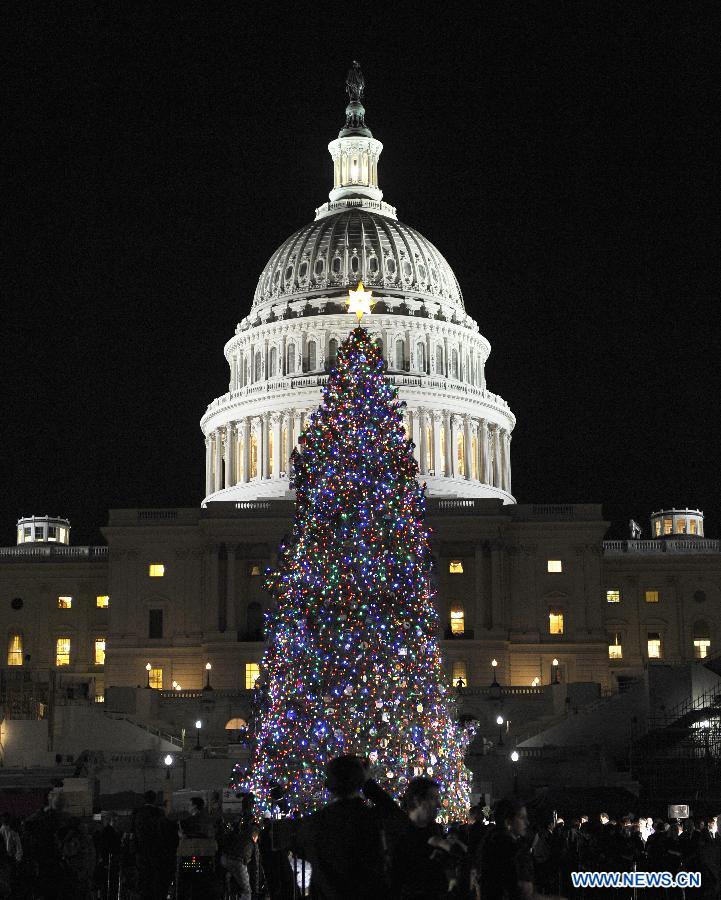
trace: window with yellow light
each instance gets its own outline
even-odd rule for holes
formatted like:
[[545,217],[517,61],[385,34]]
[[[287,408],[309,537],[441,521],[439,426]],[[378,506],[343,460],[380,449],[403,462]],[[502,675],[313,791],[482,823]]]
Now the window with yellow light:
[[96,598],[96,608],[109,608],[109,595],[97,595]]
[[150,688],[158,690],[163,690],[163,667],[152,667],[149,671],[148,681]]
[[18,634],[11,634],[8,643],[7,666],[23,666],[23,642],[22,635]]
[[606,599],[608,603],[619,603],[621,600],[621,594],[620,589],[610,589],[606,591]]
[[57,597],[57,607],[61,609],[68,609],[72,608],[73,599],[72,596],[66,595],[62,595]]
[[451,560],[449,564],[449,574],[463,574],[464,570],[463,568],[463,564],[461,560]]
[[648,659],[660,659],[662,656],[662,645],[660,632],[648,632],[647,638]]
[[564,614],[562,610],[556,609],[549,610],[549,634],[554,635],[564,635]]
[[450,610],[450,617],[451,633],[455,635],[460,635],[464,634],[465,628],[465,616],[463,607],[455,603]]
[[150,563],[149,566],[148,575],[153,578],[164,577],[165,573],[165,568],[164,564],[160,563]]
[[548,559],[547,562],[547,573],[563,573],[563,567],[562,560],[554,559]]
[[452,675],[453,685],[457,687],[465,687],[468,683],[466,662],[462,660],[454,660],[452,668]]
[[56,654],[55,665],[58,667],[70,665],[71,640],[70,637],[59,637],[56,641]]
[[623,655],[622,650],[622,636],[621,632],[615,632],[609,641],[608,650],[609,659],[615,660],[622,659]]
[[260,677],[260,668],[259,663],[245,663],[245,690],[251,690],[254,688],[256,680]]
[[659,603],[659,590],[647,590],[644,592],[645,602],[648,603]]
[[97,666],[102,666],[105,662],[106,637],[97,637],[94,642],[94,664]]

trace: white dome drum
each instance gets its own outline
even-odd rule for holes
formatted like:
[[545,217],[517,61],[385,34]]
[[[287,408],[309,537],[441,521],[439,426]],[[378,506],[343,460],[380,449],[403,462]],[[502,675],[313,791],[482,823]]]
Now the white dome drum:
[[486,388],[485,369],[491,346],[465,311],[461,291],[451,268],[437,248],[414,229],[397,222],[394,208],[383,202],[376,174],[382,146],[365,126],[363,107],[352,102],[346,110],[346,126],[329,146],[334,165],[334,184],[329,201],[316,210],[316,221],[294,233],[274,252],[259,279],[250,314],[242,320],[224,350],[230,369],[229,391],[210,404],[200,422],[206,441],[205,504],[216,501],[249,501],[289,495],[288,460],[310,415],[322,403],[322,390],[339,346],[356,322],[346,310],[347,292],[361,281],[372,290],[377,304],[363,322],[381,345],[390,381],[398,386],[400,398],[406,401],[405,422],[430,497],[495,497],[512,504],[510,446],[515,419],[506,402]]

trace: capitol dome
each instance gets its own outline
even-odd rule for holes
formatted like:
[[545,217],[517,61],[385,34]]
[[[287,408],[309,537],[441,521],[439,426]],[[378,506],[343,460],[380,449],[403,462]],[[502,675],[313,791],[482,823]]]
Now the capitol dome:
[[394,215],[363,207],[343,205],[342,211],[329,214],[322,208],[316,221],[294,233],[274,253],[262,272],[254,295],[253,312],[260,313],[269,306],[313,296],[321,292],[328,296],[346,297],[350,286],[355,287],[359,280],[375,292],[404,297],[408,294],[436,305],[440,303],[451,312],[463,313],[463,300],[460,288],[451,267],[436,247],[414,229],[397,221]]
[[224,350],[230,371],[228,391],[211,402],[200,422],[206,441],[205,504],[218,501],[249,501],[289,496],[289,456],[318,405],[338,348],[355,323],[346,308],[347,292],[361,281],[373,292],[376,304],[362,322],[381,347],[389,381],[398,387],[399,397],[406,402],[405,424],[429,497],[493,497],[512,504],[510,447],[515,418],[504,400],[487,389],[485,367],[491,348],[475,321],[465,312],[462,294],[453,271],[439,250],[416,230],[397,221],[395,208],[384,201],[378,182],[378,163],[383,147],[366,126],[357,77],[350,81],[345,126],[329,145],[334,176],[328,202],[316,209],[314,222],[296,231],[273,253],[260,276],[249,314],[239,322]]

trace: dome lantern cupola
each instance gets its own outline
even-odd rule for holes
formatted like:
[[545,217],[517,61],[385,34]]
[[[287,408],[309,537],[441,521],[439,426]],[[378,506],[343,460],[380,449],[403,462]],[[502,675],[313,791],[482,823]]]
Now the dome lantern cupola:
[[368,198],[372,200],[380,201],[383,195],[378,186],[378,161],[384,145],[373,137],[371,131],[365,124],[365,110],[362,104],[365,82],[358,62],[354,61],[346,79],[346,90],[349,96],[349,102],[346,108],[346,122],[337,139],[327,145],[333,161],[334,171],[334,184],[329,196],[331,202],[349,198]]

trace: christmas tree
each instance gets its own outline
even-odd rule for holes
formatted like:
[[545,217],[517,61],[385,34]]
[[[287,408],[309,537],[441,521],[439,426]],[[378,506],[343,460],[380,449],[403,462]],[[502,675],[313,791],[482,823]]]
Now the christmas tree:
[[297,508],[292,533],[281,546],[277,569],[270,573],[268,587],[277,604],[268,622],[255,748],[249,776],[240,786],[253,791],[262,809],[269,809],[282,793],[288,806],[306,812],[324,803],[324,767],[329,758],[352,752],[371,758],[374,776],[395,796],[401,796],[411,777],[424,774],[440,782],[444,817],[457,818],[468,807],[470,774],[462,763],[469,736],[455,724],[449,688],[445,687],[430,580],[431,559],[423,489],[416,480],[417,466],[402,421],[402,403],[385,379],[381,350],[359,324],[341,346],[320,407],[314,414],[291,460]]

